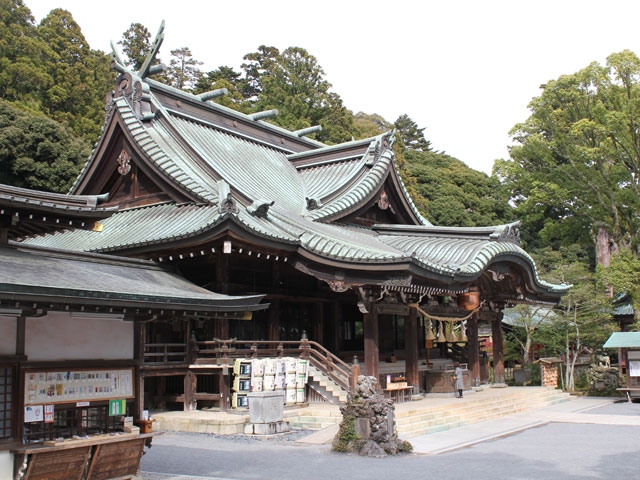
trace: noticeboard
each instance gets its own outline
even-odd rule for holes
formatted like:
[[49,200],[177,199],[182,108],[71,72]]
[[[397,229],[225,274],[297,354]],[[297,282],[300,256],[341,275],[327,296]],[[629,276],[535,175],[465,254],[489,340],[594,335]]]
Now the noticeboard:
[[133,388],[133,380],[134,376],[133,369],[96,369],[92,370],[70,370],[30,371],[25,373],[25,405],[34,405],[96,401],[103,400],[130,398],[134,397]]

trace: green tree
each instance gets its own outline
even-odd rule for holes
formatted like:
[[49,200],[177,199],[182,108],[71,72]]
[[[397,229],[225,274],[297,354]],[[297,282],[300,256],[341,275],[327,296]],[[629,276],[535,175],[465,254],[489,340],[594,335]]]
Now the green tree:
[[278,49],[274,47],[268,47],[262,44],[258,49],[258,51],[247,54],[243,57],[245,61],[241,66],[244,71],[246,82],[246,87],[243,93],[244,98],[255,102],[263,91],[263,80],[270,75],[276,67],[280,53]]
[[314,56],[310,55],[304,48],[290,47],[280,53],[277,48],[261,46],[258,51],[244,56],[248,63],[243,64],[247,81],[247,98],[255,98],[255,107],[257,111],[277,109],[280,113],[272,121],[279,126],[292,130],[298,130],[317,125],[322,126],[322,131],[314,135],[318,140],[329,143],[337,143],[350,140],[357,132],[353,120],[353,115],[344,105],[339,95],[330,91],[331,85],[324,77],[325,73]]
[[579,244],[555,249],[548,247],[533,254],[541,273],[549,282],[570,284],[574,286],[563,296],[559,305],[555,308],[551,323],[541,328],[546,343],[553,346],[556,352],[560,351],[564,354],[565,364],[563,368],[564,376],[563,382],[566,389],[573,390],[575,385],[575,366],[579,356],[589,352],[599,350],[615,327],[608,312],[610,300],[605,291],[599,287],[593,272],[592,259]]
[[409,150],[405,152],[407,174],[415,178],[415,188],[424,201],[423,205],[419,206],[426,218],[436,225],[469,227],[501,224],[513,221],[513,212],[508,203],[508,191],[503,190],[497,178],[491,177],[467,167],[464,163],[445,154]]
[[394,123],[394,126],[397,131],[397,134],[405,148],[409,150],[422,151],[427,152],[432,150],[431,143],[423,137],[425,128],[419,128],[417,124],[406,114],[402,114]]
[[66,193],[79,173],[81,168],[90,152],[90,145],[74,136],[72,132],[59,123],[40,114],[34,115],[17,109],[8,102],[0,100],[0,183],[61,193]]
[[145,26],[139,23],[132,23],[128,29],[123,34],[123,38],[118,42],[127,58],[127,66],[131,66],[134,71],[138,71],[142,66],[147,56],[151,50],[151,41],[150,43],[151,34]]
[[203,63],[193,57],[191,50],[187,46],[171,51],[171,58],[167,74],[172,86],[176,88],[190,91],[194,88],[202,74],[199,67]]
[[601,290],[610,292],[611,293],[626,292],[630,295],[634,302],[634,309],[637,311],[640,307],[640,260],[636,255],[629,251],[624,250],[619,253],[612,256],[610,266],[598,265],[596,269],[596,279]]
[[522,304],[517,306],[509,312],[513,319],[513,327],[519,329],[523,332],[523,336],[513,335],[511,338],[520,346],[521,358],[523,365],[529,364],[533,359],[533,348],[538,330],[549,324],[554,315],[553,308],[547,305],[530,305]]
[[222,88],[227,89],[228,93],[224,96],[218,97],[213,100],[217,103],[241,112],[246,113],[250,110],[252,106],[250,102],[245,101],[243,93],[247,90],[246,82],[241,73],[234,71],[233,68],[226,66],[221,66],[217,69],[206,73],[200,76],[197,81],[193,90],[194,95]]
[[516,204],[518,215],[531,229],[531,240],[536,245],[551,244],[557,247],[577,243],[587,246],[593,245],[599,224],[608,232],[610,241],[621,248],[635,248],[639,243],[639,227],[636,213],[640,205],[638,184],[640,178],[640,60],[630,50],[608,56],[606,67],[594,63],[572,75],[565,75],[542,86],[543,92],[529,104],[532,114],[526,121],[515,126],[511,133],[516,144],[511,148],[511,160],[495,162],[496,172],[510,188],[512,201]]
[[359,111],[354,117],[354,124],[357,130],[356,138],[367,138],[376,136],[384,132],[392,130],[394,128],[392,124],[387,121],[381,116],[377,114],[367,114]]
[[32,110],[36,111],[40,109],[39,97],[51,83],[51,78],[43,66],[43,57],[49,50],[48,46],[38,37],[34,19],[29,8],[25,6],[22,0],[0,0],[0,99],[19,102]]
[[42,21],[37,28],[39,37],[50,47],[45,55],[45,67],[51,78],[51,83],[42,97],[42,109],[48,116],[71,127],[73,131],[90,141],[94,141],[100,135],[100,128],[104,120],[104,106],[106,93],[112,88],[113,80],[108,64],[108,57],[102,52],[91,50],[76,22],[68,11],[54,8]]

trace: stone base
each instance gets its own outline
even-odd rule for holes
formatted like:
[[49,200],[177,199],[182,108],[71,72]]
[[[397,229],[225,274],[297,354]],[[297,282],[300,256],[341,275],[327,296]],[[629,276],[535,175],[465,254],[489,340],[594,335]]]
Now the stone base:
[[508,385],[505,383],[494,383],[489,386],[492,388],[507,388]]
[[288,421],[276,421],[278,422],[260,423],[250,423],[245,425],[244,430],[244,434],[265,435],[269,435],[283,433],[290,431],[290,426]]

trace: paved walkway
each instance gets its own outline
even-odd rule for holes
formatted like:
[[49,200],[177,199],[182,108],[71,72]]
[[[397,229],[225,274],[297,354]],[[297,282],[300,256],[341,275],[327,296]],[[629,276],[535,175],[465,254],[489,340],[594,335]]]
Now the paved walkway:
[[635,478],[637,474],[637,428],[640,424],[640,403],[618,403],[612,398],[575,397],[568,401],[544,408],[410,439],[416,454],[375,459],[353,455],[339,455],[331,451],[330,442],[334,435],[328,430],[312,433],[295,439],[278,436],[271,438],[249,438],[243,435],[227,437],[168,432],[154,440],[154,447],[142,458],[141,480],[254,480],[259,479],[298,480],[303,472],[305,478],[331,480],[368,480],[374,477],[394,477],[400,474],[409,478],[424,478],[424,471],[437,471],[441,480],[457,480],[472,475],[475,480],[492,480],[499,478],[550,480],[580,480],[586,478],[605,480],[612,478]]
[[[509,435],[524,430],[553,422],[568,423],[622,425],[640,426],[640,404],[631,404],[625,403],[610,409],[616,414],[601,413],[603,408],[613,405],[616,399],[610,398],[575,397],[568,401],[545,408],[508,416],[426,435],[410,438],[415,453],[433,455],[447,452],[485,441]],[[310,444],[325,444],[331,442],[338,430],[336,425],[311,434],[298,440],[297,443]],[[628,413],[624,415],[617,414],[622,411]]]
[[497,419],[478,423],[432,434],[417,437],[410,440],[414,448],[415,453],[428,454],[439,454],[496,438],[506,436],[524,430],[552,422],[590,424],[629,425],[640,426],[640,411],[635,404],[624,403],[614,410],[618,411],[627,406],[629,414],[625,415],[597,413],[600,408],[611,405],[615,399],[609,398],[578,397],[569,401],[525,413],[511,415]]

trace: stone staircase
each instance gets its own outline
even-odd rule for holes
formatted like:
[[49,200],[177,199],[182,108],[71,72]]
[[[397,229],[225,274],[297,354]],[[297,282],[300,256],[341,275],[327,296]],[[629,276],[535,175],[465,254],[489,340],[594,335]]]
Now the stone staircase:
[[[485,386],[477,391],[465,392],[464,399],[455,399],[453,394],[427,394],[424,399],[395,404],[395,417],[398,434],[402,439],[410,439],[417,436],[430,434],[471,424],[491,420],[510,415],[540,409],[562,402],[570,401],[572,397],[567,393],[548,387],[518,387],[496,388]],[[178,431],[224,435],[243,433],[245,424],[249,422],[248,412],[236,412],[202,411],[172,412],[154,413],[154,430]],[[339,424],[342,420],[339,404],[325,403],[300,406],[286,406],[283,413],[284,420],[289,422],[292,429],[315,430],[323,430]]]
[[330,404],[312,404],[308,406],[300,408],[286,408],[284,412],[284,419],[289,422],[291,429],[312,430],[322,430],[328,427],[339,424],[342,420],[342,415],[338,405]]
[[326,402],[332,404],[344,404],[347,400],[347,392],[314,366],[310,364],[308,367],[308,387],[313,390],[314,394],[322,398]]
[[395,416],[398,434],[401,438],[406,439],[438,432],[471,424],[499,418],[505,416],[543,408],[562,402],[571,400],[570,394],[549,387],[511,387],[504,389],[483,387],[482,391],[465,393],[464,399],[453,399],[453,393],[446,398],[430,398],[417,402],[410,402],[396,405]]

